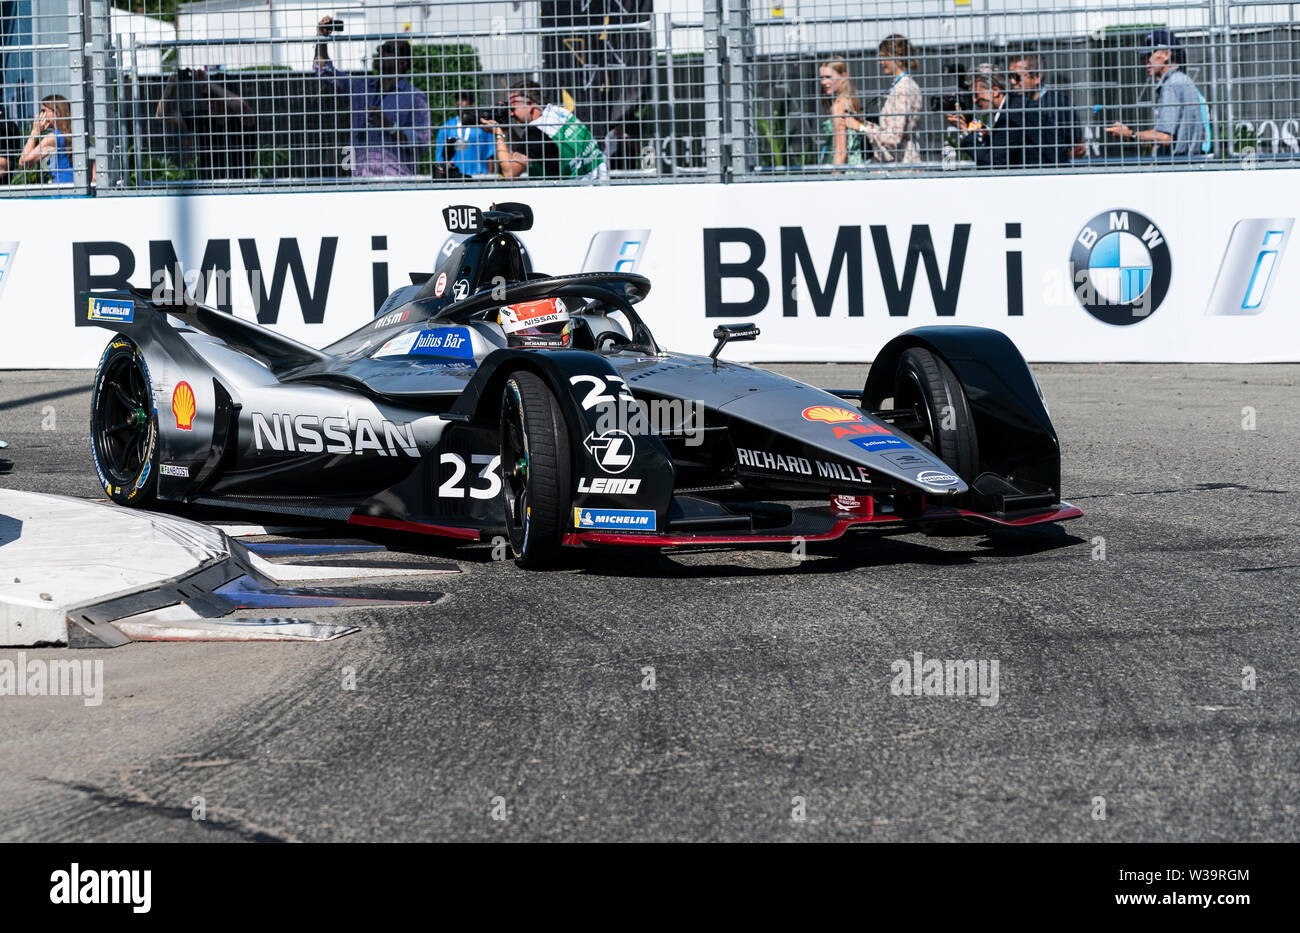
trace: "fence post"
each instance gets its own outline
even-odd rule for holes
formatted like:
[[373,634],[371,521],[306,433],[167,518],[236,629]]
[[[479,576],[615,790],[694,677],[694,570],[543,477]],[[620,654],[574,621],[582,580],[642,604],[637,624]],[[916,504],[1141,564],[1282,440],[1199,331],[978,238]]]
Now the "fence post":
[[730,174],[748,174],[752,168],[751,139],[753,134],[752,99],[755,90],[750,62],[754,47],[754,31],[748,3],[743,0],[731,0],[728,18],[727,41],[728,56],[726,68],[731,158],[727,168]]
[[108,152],[117,140],[110,137],[108,121],[108,98],[111,85],[107,51],[107,40],[111,27],[111,17],[107,0],[86,0],[89,11],[87,22],[90,34],[88,40],[90,66],[89,95],[91,126],[95,141],[95,178],[97,187],[109,187],[113,181],[109,168]]
[[[83,6],[83,0],[67,0],[69,71],[70,82],[69,95],[70,122],[74,129],[73,139],[69,141],[74,187],[84,193],[91,193],[87,154],[92,134],[90,115],[86,106],[86,96],[89,91],[89,83],[86,78],[87,46],[84,28],[86,11]],[[80,132],[82,145],[75,145],[75,137]]]
[[[1225,158],[1232,157],[1236,136],[1233,76],[1233,59],[1231,46],[1233,41],[1231,0],[1222,0],[1224,7],[1221,17],[1212,12],[1211,23],[1218,19],[1219,24],[1221,57],[1223,73],[1221,84],[1215,83],[1223,89],[1222,106],[1226,124],[1227,146],[1224,152]],[[1212,11],[1216,8],[1220,0],[1210,0]]]
[[727,58],[727,43],[723,28],[723,8],[725,0],[705,0],[703,21],[704,39],[704,58],[703,81],[705,137],[705,163],[708,174],[715,180],[728,182],[730,171],[729,133],[726,123],[725,73]]

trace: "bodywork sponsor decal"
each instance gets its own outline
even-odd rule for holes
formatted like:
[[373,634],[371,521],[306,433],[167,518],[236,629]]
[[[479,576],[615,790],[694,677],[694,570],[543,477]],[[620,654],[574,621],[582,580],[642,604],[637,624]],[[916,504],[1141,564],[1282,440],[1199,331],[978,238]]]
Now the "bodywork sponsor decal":
[[460,359],[473,359],[473,348],[469,330],[462,327],[420,331],[408,352],[413,355],[448,357]]
[[386,342],[372,354],[372,358],[379,358],[408,355],[419,333],[412,331],[397,336]]
[[415,440],[414,427],[411,423],[395,423],[381,418],[377,427],[368,419],[357,419],[354,427],[349,428],[348,419],[341,416],[320,418],[314,415],[268,414],[253,412],[251,416],[255,449],[278,452],[354,454],[372,453],[382,456],[406,456],[417,458],[421,456]]
[[581,477],[578,482],[577,491],[582,493],[603,494],[637,494],[642,481],[638,479],[628,479],[617,477]]
[[874,452],[886,450],[907,448],[911,446],[896,436],[890,435],[885,437],[875,436],[858,436],[849,438],[850,442],[868,452]]
[[584,442],[584,446],[596,460],[601,469],[608,473],[615,474],[624,472],[633,462],[636,448],[633,438],[626,432],[616,429],[605,432],[598,436],[593,432],[588,434]]
[[389,314],[376,320],[372,326],[373,329],[379,329],[405,322],[409,319],[410,311],[406,309]]
[[767,451],[737,448],[737,461],[739,466],[797,476],[805,476],[820,481],[825,480],[867,484],[871,483],[870,474],[866,467],[834,461],[822,461],[799,456],[774,454]]
[[193,389],[187,381],[180,381],[175,387],[172,394],[171,406],[175,419],[176,428],[185,431],[192,431],[193,419],[197,410],[195,395]]
[[582,529],[652,531],[656,530],[656,513],[651,510],[600,509],[574,507],[574,527]]
[[845,408],[822,405],[805,408],[801,414],[806,421],[820,421],[830,424],[836,424],[850,422],[862,422],[862,414]]
[[[930,465],[934,463],[932,459],[916,453],[891,453],[882,455],[883,459],[905,469],[917,468]],[[913,450],[916,448],[908,448]]]
[[457,327],[416,331],[401,334],[388,341],[371,355],[376,359],[412,355],[445,357],[463,360],[473,360],[472,342],[468,328]]
[[160,475],[185,478],[189,479],[189,469],[187,466],[175,464],[160,464]]
[[133,323],[133,317],[134,305],[133,301],[90,297],[89,301],[88,319],[94,321],[100,321],[116,323]]
[[951,474],[933,470],[929,470],[918,473],[916,478],[918,482],[930,485],[943,486],[954,486],[959,482],[959,478]]

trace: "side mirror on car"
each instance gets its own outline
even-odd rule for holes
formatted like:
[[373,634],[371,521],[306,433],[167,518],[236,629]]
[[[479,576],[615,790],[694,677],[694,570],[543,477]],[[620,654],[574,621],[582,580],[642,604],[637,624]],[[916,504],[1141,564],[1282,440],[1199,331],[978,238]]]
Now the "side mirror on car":
[[717,342],[708,356],[714,361],[715,370],[718,355],[727,343],[731,341],[751,341],[757,339],[760,334],[760,330],[757,325],[748,323],[742,324],[720,325],[714,329],[713,336]]

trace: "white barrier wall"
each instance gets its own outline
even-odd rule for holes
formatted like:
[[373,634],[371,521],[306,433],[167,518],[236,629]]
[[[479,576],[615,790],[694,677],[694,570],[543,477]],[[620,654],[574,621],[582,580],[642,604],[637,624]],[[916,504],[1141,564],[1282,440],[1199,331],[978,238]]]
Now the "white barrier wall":
[[229,270],[227,299],[234,309],[309,344],[323,346],[370,320],[378,293],[408,282],[407,272],[429,271],[447,237],[439,210],[450,203],[487,204],[508,197],[533,205],[536,227],[523,236],[537,269],[554,274],[578,271],[587,256],[650,276],[655,288],[640,308],[662,344],[672,349],[707,353],[716,323],[749,321],[763,329],[759,341],[727,347],[729,358],[756,361],[866,361],[889,336],[922,324],[987,325],[1007,332],[1031,361],[1300,361],[1300,250],[1289,249],[1300,201],[1300,170],[1235,171],[980,178],[941,177],[720,185],[484,189],[0,201],[0,317],[5,322],[0,367],[93,367],[109,335],[98,328],[73,328],[74,291],[128,280],[148,287],[153,269],[174,267],[173,250],[191,281],[204,266]]

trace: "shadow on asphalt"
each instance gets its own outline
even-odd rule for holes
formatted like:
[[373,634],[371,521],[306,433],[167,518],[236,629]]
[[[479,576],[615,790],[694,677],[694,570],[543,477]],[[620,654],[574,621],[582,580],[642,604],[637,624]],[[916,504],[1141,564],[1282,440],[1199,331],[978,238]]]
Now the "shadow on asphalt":
[[[907,565],[922,567],[947,567],[972,565],[982,558],[1027,556],[1085,543],[1084,539],[1055,526],[1047,529],[976,532],[984,537],[969,549],[951,550],[928,546],[923,540],[903,540],[902,533],[914,538],[917,532],[862,534],[849,539],[808,546],[803,560],[793,559],[791,550],[766,547],[687,548],[670,551],[608,549],[575,551],[563,569],[576,570],[585,575],[637,578],[771,577],[785,575],[834,574],[876,567]],[[790,562],[775,566],[748,566],[731,563],[687,564],[675,559],[686,554],[731,556],[740,551],[764,551],[775,556],[788,555]]]

